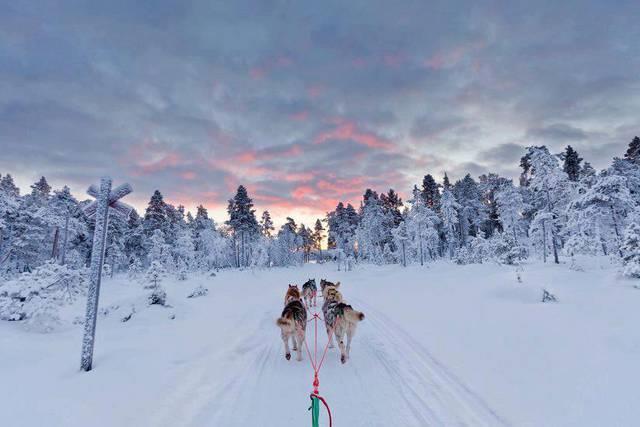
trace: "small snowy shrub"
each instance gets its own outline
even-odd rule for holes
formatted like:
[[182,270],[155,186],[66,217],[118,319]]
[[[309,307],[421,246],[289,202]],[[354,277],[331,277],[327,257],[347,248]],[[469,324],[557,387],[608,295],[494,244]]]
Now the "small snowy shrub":
[[200,285],[191,292],[187,297],[188,298],[193,298],[205,296],[208,294],[208,289]]
[[153,289],[151,293],[148,297],[148,301],[149,305],[158,305],[165,306],[166,304],[166,300],[167,296],[165,291],[159,284],[157,287]]
[[144,278],[145,284],[145,288],[149,289],[153,289],[157,287],[161,282],[166,275],[166,271],[162,264],[157,261],[153,261],[147,271]]
[[178,280],[183,281],[187,279],[187,265],[185,261],[181,258],[179,258],[176,264],[177,264],[177,276]]
[[52,262],[48,262],[28,273],[24,273],[13,280],[6,282],[0,286],[0,320],[16,321],[25,320],[37,329],[47,332],[52,330],[59,321],[59,312],[60,308],[75,301],[81,295],[85,292],[85,278],[81,271],[71,269],[67,266],[62,266]]
[[545,289],[543,289],[543,294],[541,302],[545,303],[548,302],[556,302],[558,301],[557,297]]
[[153,261],[148,269],[145,277],[146,281],[145,288],[151,288],[152,292],[148,297],[148,303],[151,305],[166,305],[166,292],[161,286],[161,282],[167,272],[159,261]]
[[128,270],[128,277],[132,279],[139,277],[143,270],[142,265],[139,259],[135,258],[130,264]]

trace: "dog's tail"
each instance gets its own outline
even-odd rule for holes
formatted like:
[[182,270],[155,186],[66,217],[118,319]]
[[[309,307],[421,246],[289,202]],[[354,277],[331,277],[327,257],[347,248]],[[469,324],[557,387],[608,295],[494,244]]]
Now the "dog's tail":
[[290,326],[294,323],[293,322],[291,319],[283,317],[281,317],[277,319],[276,323],[279,327]]
[[355,323],[364,320],[365,316],[363,312],[358,311],[351,309],[345,309],[344,315],[345,319],[351,323]]

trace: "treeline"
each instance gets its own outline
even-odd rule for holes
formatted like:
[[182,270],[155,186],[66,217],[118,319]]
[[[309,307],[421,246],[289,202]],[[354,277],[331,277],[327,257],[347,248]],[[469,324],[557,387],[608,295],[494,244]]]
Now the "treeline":
[[[422,264],[444,258],[463,264],[492,260],[511,264],[532,257],[554,262],[580,254],[598,254],[611,256],[623,263],[628,276],[640,277],[640,233],[638,216],[640,203],[640,138],[634,137],[623,157],[614,159],[609,167],[598,172],[570,146],[561,154],[553,154],[544,146],[527,148],[520,162],[522,172],[517,186],[509,179],[490,173],[475,179],[469,175],[453,183],[444,175],[440,183],[429,173],[405,203],[393,189],[382,193],[367,188],[358,207],[343,202],[310,228],[289,217],[276,232],[270,213],[265,211],[258,217],[245,187],[240,186],[228,205],[228,220],[218,225],[200,205],[194,215],[183,207],[167,203],[159,191],[154,192],[143,215],[134,212],[127,218],[110,216],[106,261],[108,273],[127,271],[134,273],[148,268],[154,261],[167,270],[181,272],[235,267],[299,265],[312,259],[330,259],[377,263]],[[66,187],[54,191],[43,177],[32,185],[29,193],[21,195],[10,174],[0,177],[0,273],[7,278],[51,262],[79,270],[87,265],[90,258],[93,225],[82,209],[86,201],[77,201]],[[322,251],[321,244],[326,237],[330,251]]]

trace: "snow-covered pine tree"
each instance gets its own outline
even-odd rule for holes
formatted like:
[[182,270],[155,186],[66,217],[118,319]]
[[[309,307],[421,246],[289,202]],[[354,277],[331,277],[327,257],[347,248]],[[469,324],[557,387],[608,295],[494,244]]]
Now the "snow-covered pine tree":
[[396,246],[400,254],[399,258],[402,264],[405,268],[407,265],[407,246],[409,239],[409,233],[408,233],[405,221],[401,221],[400,223],[392,232]]
[[167,218],[167,207],[162,195],[159,190],[155,190],[146,209],[143,224],[145,233],[148,237],[154,234],[154,230],[160,230],[163,234],[169,232],[169,222]]
[[166,271],[162,264],[157,261],[152,261],[146,273],[145,278],[145,287],[152,290],[148,297],[148,303],[151,305],[157,304],[162,306],[166,305],[166,292],[160,284],[166,275]]
[[[592,248],[599,246],[605,256],[612,250],[622,256],[620,248],[623,228],[623,221],[634,208],[635,203],[626,184],[626,178],[612,173],[604,172],[597,177],[593,185],[575,198],[571,203],[568,210],[569,215],[567,227],[569,236],[570,246],[575,253],[581,247],[590,249],[589,253],[593,253]],[[584,242],[586,238],[590,243]]]
[[391,222],[391,227],[394,228],[398,226],[403,220],[401,210],[403,206],[402,200],[399,196],[393,189],[389,189],[388,193],[384,193],[380,194],[380,199],[384,212],[389,218]]
[[519,243],[521,239],[522,234],[525,229],[525,225],[523,219],[523,213],[525,210],[525,206],[521,192],[513,185],[512,180],[501,186],[495,196],[497,207],[498,217],[504,231],[512,236],[514,242]]
[[227,210],[229,215],[229,220],[226,222],[232,231],[236,250],[236,267],[244,267],[249,265],[250,244],[259,232],[259,226],[255,216],[255,211],[253,208],[253,202],[244,186],[240,184],[233,199],[230,199]]
[[[550,154],[546,147],[529,147],[527,152],[531,167],[531,174],[529,186],[532,192],[534,206],[538,211],[535,215],[541,217],[533,220],[538,224],[536,230],[544,230],[540,235],[547,242],[546,235],[550,233],[551,247],[555,263],[559,263],[560,236],[563,230],[563,226],[566,222],[566,207],[572,196],[574,187],[565,172],[561,170],[558,158]],[[546,243],[542,246],[546,251]]]
[[371,189],[367,189],[364,194],[360,217],[360,222],[356,230],[356,235],[358,255],[364,259],[379,264],[384,261],[384,245],[391,240],[391,230],[381,201],[377,193]]
[[442,193],[441,202],[441,208],[442,228],[447,248],[447,252],[449,259],[453,259],[455,248],[459,246],[458,242],[459,238],[459,233],[458,229],[459,225],[458,214],[460,206],[456,200],[454,195],[450,188],[445,188]]
[[475,180],[468,174],[463,179],[455,183],[453,191],[457,201],[460,205],[459,216],[460,245],[466,246],[469,235],[473,237],[477,236],[481,226],[487,217],[485,208],[482,203],[480,190]]
[[424,176],[422,184],[422,191],[421,193],[426,206],[435,212],[439,212],[440,206],[440,186],[435,180],[431,174],[428,174]]
[[624,233],[622,249],[623,257],[623,274],[628,277],[640,279],[640,210],[636,210],[630,217]]
[[269,210],[265,210],[262,214],[260,223],[260,227],[262,235],[268,238],[272,238],[272,234],[275,229]]
[[625,159],[630,161],[636,164],[640,165],[640,138],[636,135],[629,144],[628,148],[624,156]]
[[303,261],[308,263],[310,259],[310,255],[313,249],[313,244],[312,231],[302,223],[299,228],[297,233],[300,239],[300,242],[303,253]]
[[496,232],[502,232],[502,228],[498,212],[495,194],[501,187],[510,181],[493,173],[488,174],[484,174],[479,177],[479,182],[478,186],[481,196],[481,200],[486,214],[485,218],[480,227],[486,237],[490,237]]
[[322,259],[322,240],[323,242],[325,228],[324,228],[320,219],[316,219],[315,223],[312,238],[313,236],[314,247],[318,252]]
[[580,164],[583,159],[579,157],[578,153],[569,144],[564,151],[563,158],[563,170],[567,175],[570,180],[575,182],[579,181],[581,169]]
[[414,186],[413,197],[411,201],[412,206],[405,221],[408,233],[412,243],[413,248],[412,252],[416,254],[421,266],[424,265],[428,254],[432,260],[436,258],[439,244],[439,240],[438,227],[440,223],[440,219],[436,213],[427,206],[424,199]]

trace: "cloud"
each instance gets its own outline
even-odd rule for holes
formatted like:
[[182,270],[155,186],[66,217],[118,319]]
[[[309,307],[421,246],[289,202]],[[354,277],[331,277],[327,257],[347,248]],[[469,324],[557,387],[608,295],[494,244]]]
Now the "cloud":
[[612,155],[620,155],[639,128],[640,48],[633,33],[640,7],[636,1],[622,0],[614,6],[598,1],[545,3],[524,11],[515,3],[480,7],[476,3],[413,2],[400,5],[378,2],[276,3],[244,0],[224,3],[197,1],[184,4],[160,0],[151,8],[143,2],[43,3],[34,8],[21,1],[0,8],[0,56],[0,173],[12,172],[24,188],[44,173],[56,187],[67,183],[80,195],[103,174],[111,174],[116,182],[131,181],[135,191],[129,198],[142,208],[157,187],[168,199],[194,206],[202,202],[223,217],[225,202],[239,184],[246,184],[260,209],[268,208],[285,215],[320,216],[340,199],[356,203],[367,186],[382,191],[391,186],[405,196],[424,174],[449,172],[452,178],[494,171],[512,176],[517,173],[521,147],[544,142],[557,152],[569,143],[598,168],[607,166]]

